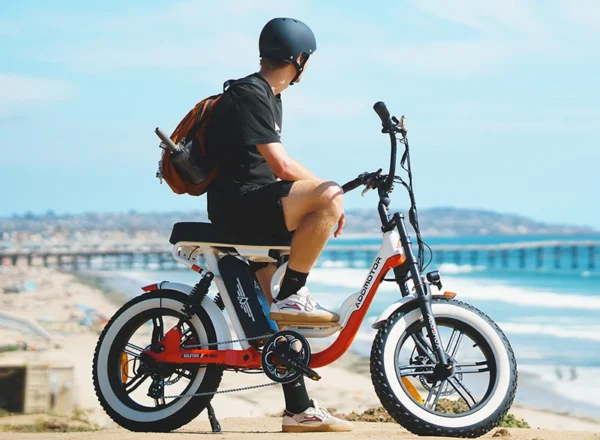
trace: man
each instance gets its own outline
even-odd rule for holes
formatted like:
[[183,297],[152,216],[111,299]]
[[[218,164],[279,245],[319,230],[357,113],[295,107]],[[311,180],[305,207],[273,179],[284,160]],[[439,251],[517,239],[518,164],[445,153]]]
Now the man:
[[[289,85],[300,82],[309,57],[316,51],[316,40],[310,28],[300,21],[289,18],[275,18],[265,25],[259,39],[261,71],[247,77],[244,82],[230,87],[224,94],[214,111],[206,134],[207,150],[219,166],[218,176],[208,189],[208,210],[211,221],[218,228],[236,237],[262,238],[277,241],[291,239],[291,251],[287,269],[278,292],[270,292],[270,282],[276,266],[267,264],[252,264],[258,279],[271,304],[271,318],[278,321],[311,322],[337,321],[340,316],[319,306],[305,286],[308,274],[323,248],[336,224],[335,237],[339,236],[344,225],[343,192],[336,183],[319,179],[303,165],[289,156],[281,142],[282,113],[281,94]],[[349,431],[350,424],[332,416],[308,397],[303,378],[283,385],[286,407],[283,419],[283,431],[295,432],[312,431]]]

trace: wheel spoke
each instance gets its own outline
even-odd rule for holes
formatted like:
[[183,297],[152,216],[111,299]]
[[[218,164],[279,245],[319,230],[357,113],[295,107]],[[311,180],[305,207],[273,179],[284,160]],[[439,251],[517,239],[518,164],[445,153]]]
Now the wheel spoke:
[[124,347],[121,351],[135,358],[139,358],[140,354],[144,351],[144,349],[135,345],[131,343],[127,343],[125,349]]
[[157,316],[159,317],[153,317],[152,320],[153,326],[152,337],[151,341],[152,345],[156,345],[164,338],[163,323],[162,316]]
[[450,346],[451,347],[455,336],[457,332],[456,328],[453,328],[452,333],[448,341],[448,343],[445,350],[447,354],[450,350]]
[[398,368],[398,373],[399,371],[401,377],[408,376],[418,376],[426,374],[432,374],[434,371],[434,365],[403,365]]
[[192,380],[193,378],[193,374],[190,370],[186,370],[180,369],[181,370],[176,370],[176,374],[189,380]]
[[[473,397],[471,393],[461,381],[453,377],[448,379],[448,382],[461,397],[465,402],[470,409],[474,408],[472,407],[477,404],[477,400]],[[467,395],[471,399],[470,403],[468,398],[467,400]]]
[[461,343],[464,335],[465,334],[458,330],[458,334],[456,338],[454,347],[453,347],[451,352],[450,348],[452,347],[449,342],[446,352],[449,353],[452,358],[455,358],[456,354]]
[[134,391],[149,377],[149,373],[141,373],[133,377],[130,381],[123,385],[127,394],[131,394]]
[[487,372],[491,370],[487,364],[487,361],[481,361],[479,362],[460,364],[455,364],[454,368],[456,374],[463,374],[478,373]]
[[446,387],[447,389],[448,381],[444,380],[439,386],[435,399],[431,407],[432,411],[434,411],[441,396],[445,391]]
[[427,407],[429,406],[429,402],[432,396],[434,396],[434,392],[436,388],[437,381],[435,381],[432,385],[427,396],[427,397],[424,402],[424,406]]

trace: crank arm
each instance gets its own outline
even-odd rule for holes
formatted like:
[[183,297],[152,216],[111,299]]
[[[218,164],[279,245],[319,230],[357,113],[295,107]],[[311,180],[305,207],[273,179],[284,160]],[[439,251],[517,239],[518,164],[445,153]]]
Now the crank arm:
[[310,368],[306,366],[297,360],[296,356],[291,356],[287,353],[283,352],[278,354],[278,358],[281,362],[285,366],[293,369],[300,372],[312,380],[317,381],[321,379],[321,376],[316,372]]

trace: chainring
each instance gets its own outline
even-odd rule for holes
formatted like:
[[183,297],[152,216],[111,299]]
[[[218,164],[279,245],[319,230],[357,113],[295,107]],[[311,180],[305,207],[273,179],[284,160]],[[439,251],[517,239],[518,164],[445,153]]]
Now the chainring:
[[308,366],[311,354],[308,342],[300,333],[289,330],[284,330],[274,334],[268,339],[263,348],[262,353],[262,365],[264,373],[273,381],[279,383],[287,383],[295,380],[302,376],[302,372],[294,370],[278,362],[276,352],[283,349],[292,351],[296,354],[298,361],[304,365]]

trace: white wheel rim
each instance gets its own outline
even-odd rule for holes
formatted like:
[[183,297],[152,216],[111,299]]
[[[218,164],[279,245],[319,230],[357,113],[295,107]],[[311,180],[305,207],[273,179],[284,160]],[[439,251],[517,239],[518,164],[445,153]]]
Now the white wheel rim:
[[[116,412],[127,419],[138,422],[155,422],[166,418],[176,413],[188,402],[190,398],[180,398],[165,408],[154,411],[139,411],[124,404],[114,392],[109,380],[108,372],[106,367],[111,346],[118,333],[124,325],[139,314],[148,310],[160,308],[173,310],[181,314],[182,303],[168,298],[154,298],[137,303],[124,311],[112,324],[105,335],[97,357],[97,372],[99,389],[107,404]],[[199,344],[208,343],[208,337],[200,319],[195,314],[189,322],[198,335]],[[202,382],[206,373],[206,369],[200,369],[188,389],[197,390]]]
[[407,314],[392,327],[387,338],[383,354],[385,375],[395,396],[406,409],[416,417],[428,423],[449,428],[460,428],[473,425],[484,420],[500,407],[509,389],[511,376],[510,364],[507,352],[501,338],[492,326],[479,315],[467,309],[456,305],[440,303],[432,303],[432,309],[435,317],[442,317],[456,319],[469,325],[481,334],[490,346],[496,363],[497,373],[497,381],[496,386],[491,395],[483,406],[468,415],[448,417],[432,413],[415,402],[407,393],[397,377],[395,360],[396,348],[407,328],[421,319],[422,315],[420,309],[416,309]]

